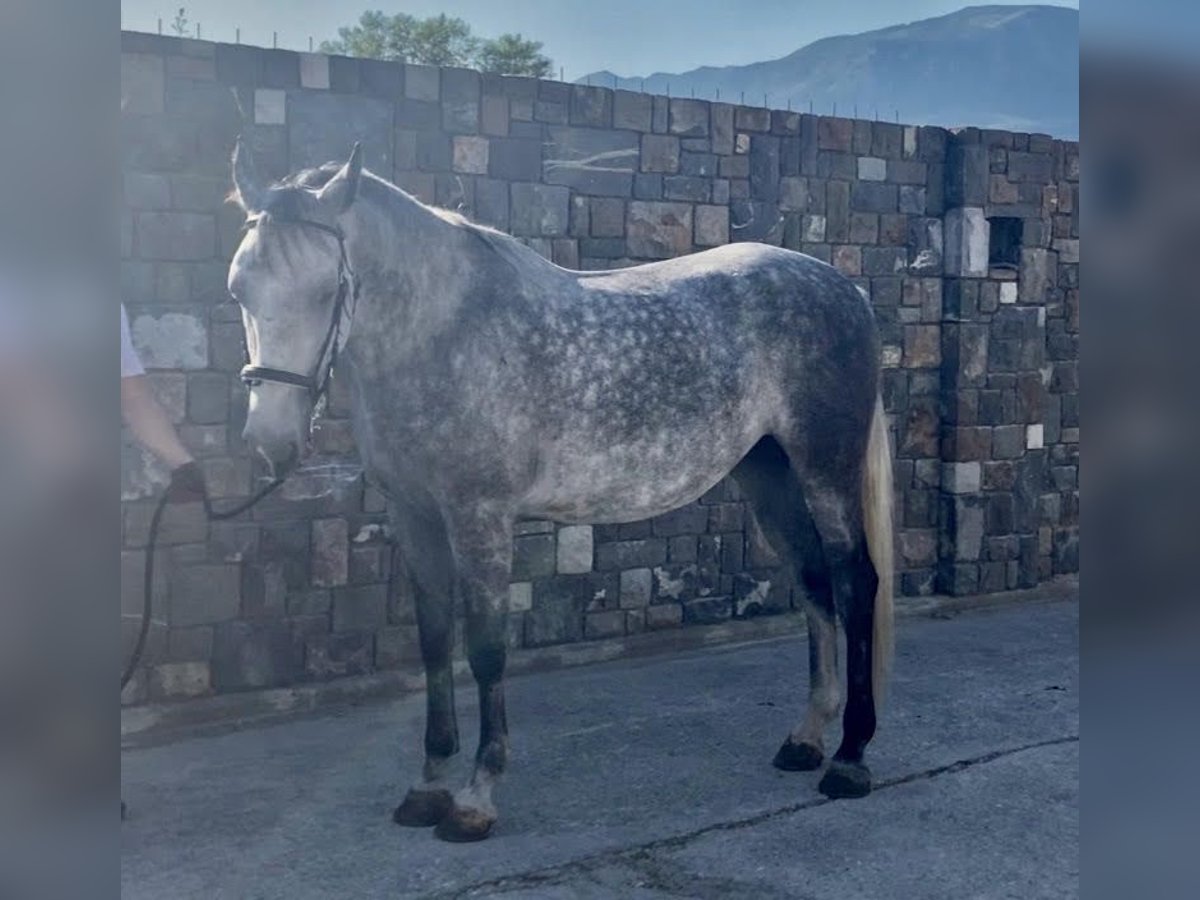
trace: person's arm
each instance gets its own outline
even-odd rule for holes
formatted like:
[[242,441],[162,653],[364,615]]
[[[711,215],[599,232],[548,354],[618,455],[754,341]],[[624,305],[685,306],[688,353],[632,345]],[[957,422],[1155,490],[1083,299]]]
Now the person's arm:
[[121,409],[123,418],[137,440],[154,454],[171,470],[194,461],[193,456],[183,444],[172,422],[154,394],[146,375],[133,375],[121,378]]
[[172,502],[206,501],[206,491],[203,474],[179,436],[169,417],[155,396],[132,344],[127,316],[122,304],[121,311],[121,403],[122,417],[138,441],[158,457],[171,471],[171,481],[167,489],[168,500]]

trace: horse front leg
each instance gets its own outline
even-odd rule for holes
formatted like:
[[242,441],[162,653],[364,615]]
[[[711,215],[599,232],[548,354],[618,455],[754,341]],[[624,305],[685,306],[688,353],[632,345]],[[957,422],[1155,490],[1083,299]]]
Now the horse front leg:
[[504,521],[476,522],[458,534],[454,542],[459,569],[459,586],[464,600],[468,660],[478,688],[480,715],[480,735],[473,774],[467,785],[454,795],[452,809],[438,824],[434,834],[441,839],[454,842],[477,841],[487,838],[498,816],[491,792],[507,764],[508,742],[503,679],[506,656],[506,619],[509,575],[511,570],[511,523]]
[[449,813],[453,802],[449,772],[451,758],[460,750],[455,709],[452,658],[454,630],[454,571],[452,555],[444,527],[437,515],[423,515],[407,510],[391,512],[400,552],[401,577],[408,577],[414,595],[423,665],[425,670],[427,707],[424,743],[425,758],[421,778],[413,784],[393,814],[395,823],[411,827],[432,827]]

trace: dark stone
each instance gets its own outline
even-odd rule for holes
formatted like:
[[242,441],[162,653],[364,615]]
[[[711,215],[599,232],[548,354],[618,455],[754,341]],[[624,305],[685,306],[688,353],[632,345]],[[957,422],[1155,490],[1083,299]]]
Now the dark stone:
[[601,128],[608,128],[613,126],[613,92],[605,88],[591,87],[584,85],[572,85],[569,109],[569,120],[571,125],[580,125]]
[[703,534],[707,529],[709,518],[709,509],[698,504],[690,504],[652,519],[653,533],[658,537],[670,537],[687,534]]
[[290,627],[283,621],[230,621],[217,624],[214,629],[211,665],[213,687],[218,691],[231,691],[279,686],[296,680],[301,676],[303,661],[302,647],[294,641]]
[[772,135],[751,135],[749,158],[749,173],[751,198],[771,202],[777,198],[779,187],[779,138]]
[[1023,425],[1004,425],[996,427],[993,431],[992,452],[995,459],[1013,459],[1018,458],[1025,452],[1025,430]]
[[682,175],[699,176],[711,178],[717,175],[718,160],[716,155],[709,153],[702,153],[684,152],[680,157],[679,171]]
[[855,211],[885,213],[898,211],[898,185],[882,182],[870,182],[854,181],[851,187],[850,208]]
[[335,588],[333,592],[332,617],[332,628],[333,632],[354,631],[372,631],[381,628],[387,624],[388,591],[386,584],[369,584]]
[[633,568],[652,567],[664,564],[666,560],[666,540],[659,538],[640,540],[625,540],[598,545],[595,549],[595,564],[598,571],[618,570]]
[[296,93],[289,98],[288,119],[287,124],[292,166],[297,167],[319,165],[332,160],[345,160],[352,142],[361,141],[365,166],[373,170],[387,172],[392,170],[393,104],[382,99],[360,96],[335,95],[324,92],[307,91]]
[[366,674],[374,670],[374,635],[369,632],[349,632],[351,633],[318,635],[305,640],[305,674],[311,678],[324,679]]
[[731,597],[725,596],[714,596],[697,598],[683,603],[683,621],[687,624],[709,624],[727,620],[732,617],[733,606]]
[[490,177],[517,181],[540,181],[542,172],[542,145],[540,141],[529,139],[511,137],[509,138],[493,138],[489,142],[488,168]]
[[560,575],[550,578],[534,581],[532,609],[525,615],[525,644],[534,647],[580,640],[583,636],[583,618],[589,603],[594,597],[594,585],[589,575]]
[[526,581],[542,577],[553,575],[555,570],[555,539],[553,534],[537,534],[517,537],[514,541],[512,581]]
[[852,154],[829,151],[821,151],[818,153],[816,174],[821,178],[833,178],[853,181],[857,179],[857,157]]
[[356,58],[351,58],[340,56],[330,56],[329,61],[329,78],[331,91],[343,94],[353,94],[358,92],[360,88],[360,64],[363,60]]
[[[623,196],[629,196],[632,191],[632,174],[639,164],[640,136],[634,132],[620,132],[579,128],[551,128],[543,160],[543,179],[546,183],[565,185],[582,193]],[[603,159],[602,163],[592,164],[594,159]]]
[[284,89],[300,87],[299,54],[293,51],[273,49],[258,49],[260,69],[259,67],[258,86],[267,88]]
[[946,203],[949,207],[968,206],[982,207],[987,201],[990,169],[987,148],[981,145],[966,145],[955,143],[950,146],[947,158],[946,183]]
[[709,202],[711,195],[711,180],[699,177],[680,175],[668,175],[663,178],[663,195],[666,200],[684,200],[705,203]]
[[509,185],[505,181],[482,178],[475,180],[475,194],[474,215],[475,221],[507,231],[509,227]]
[[[402,64],[390,61],[363,58],[359,60],[359,90],[365,94],[395,99],[402,96],[404,88],[404,68]],[[331,71],[331,89],[333,89]]]

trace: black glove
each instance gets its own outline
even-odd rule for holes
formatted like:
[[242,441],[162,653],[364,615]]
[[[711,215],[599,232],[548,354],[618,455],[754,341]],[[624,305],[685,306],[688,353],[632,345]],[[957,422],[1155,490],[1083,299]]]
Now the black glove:
[[171,472],[171,479],[166,491],[168,503],[205,502],[207,495],[203,472],[195,461],[183,464]]

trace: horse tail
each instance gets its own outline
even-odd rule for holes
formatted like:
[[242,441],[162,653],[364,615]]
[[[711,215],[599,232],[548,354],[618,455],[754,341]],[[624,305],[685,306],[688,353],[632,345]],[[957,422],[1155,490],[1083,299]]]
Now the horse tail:
[[871,423],[864,464],[863,485],[863,514],[868,551],[878,578],[874,607],[872,684],[876,705],[881,703],[891,663],[893,642],[894,551],[893,538],[893,472],[886,420],[881,396],[877,396]]

